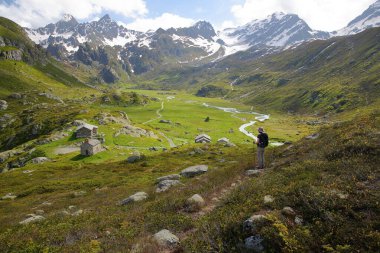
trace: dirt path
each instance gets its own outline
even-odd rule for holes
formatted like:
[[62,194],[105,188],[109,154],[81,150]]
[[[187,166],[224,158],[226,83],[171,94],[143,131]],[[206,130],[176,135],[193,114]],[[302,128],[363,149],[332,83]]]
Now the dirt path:
[[157,132],[166,139],[169,143],[170,147],[177,147],[173,141],[173,140],[168,137],[163,133],[161,132]]
[[[158,117],[150,120],[146,122],[143,123],[144,125],[159,119],[162,118],[162,114],[161,113],[164,109],[164,102],[161,103],[161,108],[156,111],[156,113]],[[170,138],[163,133],[159,131],[158,133],[165,138],[168,142],[170,147],[177,147],[171,138]]]
[[161,108],[156,111],[156,113],[158,117],[145,122],[142,124],[144,125],[159,119],[162,118],[161,110],[162,112],[164,109],[164,102],[161,103]]

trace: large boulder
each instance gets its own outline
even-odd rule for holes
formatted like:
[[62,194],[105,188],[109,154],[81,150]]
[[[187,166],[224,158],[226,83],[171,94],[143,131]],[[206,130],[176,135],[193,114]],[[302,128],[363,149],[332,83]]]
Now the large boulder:
[[159,182],[156,190],[157,193],[164,192],[168,190],[173,186],[180,184],[180,181],[178,180],[166,180]]
[[191,212],[195,212],[200,210],[205,204],[205,200],[198,194],[196,194],[186,200],[186,211]]
[[170,248],[174,248],[178,247],[180,242],[178,237],[173,234],[168,230],[166,229],[164,229],[153,235],[154,240],[159,244],[159,245]]
[[181,176],[189,178],[193,177],[206,173],[208,170],[208,166],[206,165],[195,165],[197,166],[192,166],[185,169],[180,173]]
[[120,202],[121,205],[126,205],[130,203],[143,201],[144,200],[148,198],[148,194],[144,192],[138,192],[134,194],[125,199]]
[[8,108],[8,104],[7,101],[3,100],[0,100],[0,110],[6,110]]
[[178,174],[173,174],[171,175],[165,176],[157,178],[156,182],[159,183],[166,180],[179,180],[181,176]]

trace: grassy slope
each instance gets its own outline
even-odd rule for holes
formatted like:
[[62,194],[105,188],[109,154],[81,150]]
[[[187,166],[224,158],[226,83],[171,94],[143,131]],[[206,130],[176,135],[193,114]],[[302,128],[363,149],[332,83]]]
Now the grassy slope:
[[[237,190],[213,213],[199,221],[199,231],[190,236],[185,247],[188,251],[195,252],[240,252],[243,241],[248,236],[258,234],[264,238],[264,244],[269,252],[375,252],[379,247],[379,235],[378,231],[380,218],[379,193],[379,180],[380,172],[378,167],[380,150],[379,145],[379,137],[380,116],[378,111],[370,115],[359,117],[352,121],[337,124],[332,127],[322,128],[320,137],[316,140],[304,140],[291,147],[283,148],[273,161],[272,169],[260,177],[246,182]],[[259,224],[256,233],[242,232],[242,221],[256,213],[266,213],[267,221]],[[295,225],[294,221],[281,215],[280,210],[286,206],[293,207],[297,214],[303,218],[304,222],[302,226]],[[274,197],[275,201],[269,204],[264,204],[263,200],[265,195],[270,195]],[[339,198],[339,194],[347,195]]]
[[[152,234],[163,228],[169,229],[183,238],[182,244],[184,252],[241,252],[237,246],[248,235],[241,230],[242,222],[252,214],[264,210],[270,213],[269,222],[260,227],[259,234],[265,238],[265,244],[268,249],[302,252],[309,251],[319,252],[337,249],[372,251],[377,247],[379,214],[378,197],[379,117],[378,113],[322,129],[320,138],[316,140],[303,140],[292,147],[286,146],[278,150],[268,149],[267,154],[268,165],[274,163],[264,175],[254,179],[243,178],[243,183],[212,212],[197,219],[183,211],[185,199],[199,192],[209,203],[220,192],[244,176],[244,170],[252,166],[252,149],[243,146],[233,149],[216,146],[194,146],[204,148],[205,154],[189,156],[194,147],[189,146],[158,154],[154,153],[147,154],[146,160],[133,165],[115,160],[108,160],[107,164],[83,160],[67,162],[58,157],[57,162],[24,168],[35,171],[30,175],[17,170],[0,177],[1,195],[12,191],[20,197],[13,201],[0,201],[1,218],[0,245],[1,252],[38,252],[43,250],[51,252],[95,251],[119,252],[128,250],[138,241],[147,247],[153,247],[147,238]],[[162,194],[154,194],[154,182],[157,177],[177,172],[193,164],[209,164],[210,172],[199,178],[181,181],[185,184]],[[117,207],[116,202],[142,189],[150,194],[148,201],[126,207]],[[16,225],[21,219],[38,209],[44,210],[47,221],[26,226]],[[295,226],[292,221],[281,216],[279,212],[284,206],[292,206],[304,220],[304,226]],[[85,211],[80,217],[65,216],[60,213],[72,204]],[[265,206],[262,202],[264,195],[272,195],[275,199],[274,203]],[[85,196],[75,197],[73,192],[86,191]],[[348,199],[340,199],[337,193],[348,194]],[[44,201],[52,202],[51,206],[42,205]],[[226,162],[218,162],[222,157]],[[146,248],[146,252],[154,252]]]

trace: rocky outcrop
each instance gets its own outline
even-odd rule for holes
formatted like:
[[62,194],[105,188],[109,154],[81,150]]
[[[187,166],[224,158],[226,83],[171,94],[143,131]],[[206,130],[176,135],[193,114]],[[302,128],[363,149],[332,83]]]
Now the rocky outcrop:
[[112,68],[110,67],[106,67],[102,69],[100,73],[101,78],[107,83],[113,83],[117,82],[120,78],[116,71]]
[[206,173],[208,170],[208,166],[206,165],[195,165],[197,166],[192,166],[185,169],[180,173],[181,176],[189,178],[193,177]]
[[12,50],[2,51],[0,48],[0,59],[7,60],[22,61],[22,56],[23,54],[21,50]]
[[115,132],[115,137],[120,136],[118,135],[124,134],[129,135],[133,137],[147,137],[156,139],[158,138],[152,131],[148,131],[144,129],[130,125],[126,125],[116,133]]
[[50,159],[46,157],[37,157],[32,159],[31,158],[30,163],[36,164],[40,164],[50,161]]

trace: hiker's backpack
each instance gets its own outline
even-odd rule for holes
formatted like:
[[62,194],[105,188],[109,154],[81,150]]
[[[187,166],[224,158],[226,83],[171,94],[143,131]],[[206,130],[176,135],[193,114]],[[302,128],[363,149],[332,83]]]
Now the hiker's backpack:
[[260,135],[259,142],[259,146],[263,148],[267,147],[269,144],[269,138],[267,134],[265,133],[261,133]]

